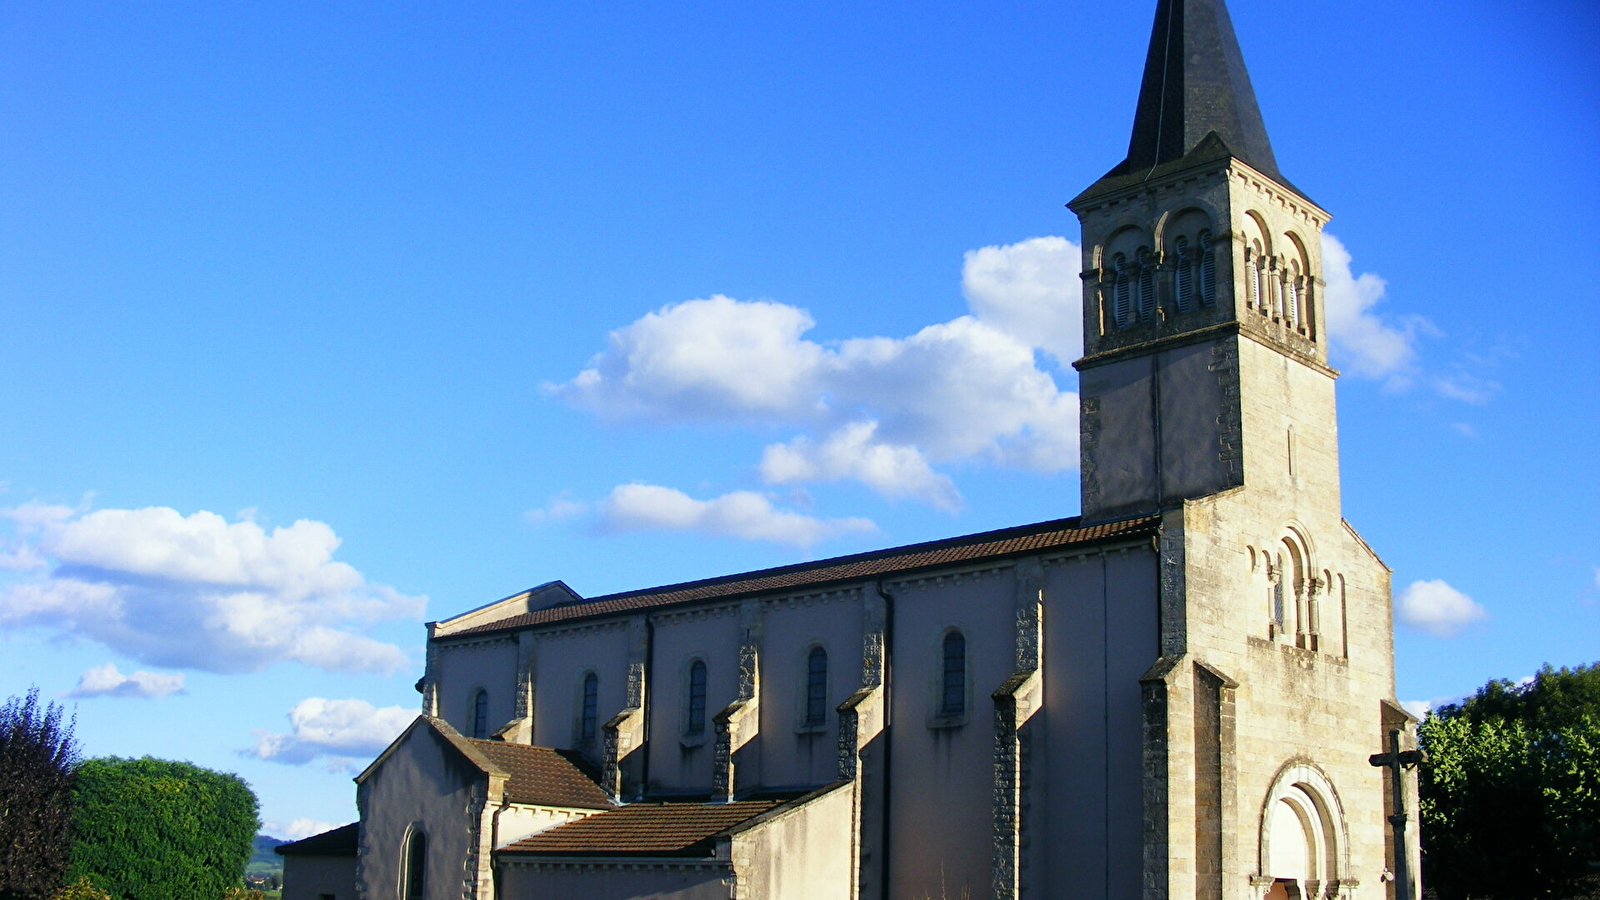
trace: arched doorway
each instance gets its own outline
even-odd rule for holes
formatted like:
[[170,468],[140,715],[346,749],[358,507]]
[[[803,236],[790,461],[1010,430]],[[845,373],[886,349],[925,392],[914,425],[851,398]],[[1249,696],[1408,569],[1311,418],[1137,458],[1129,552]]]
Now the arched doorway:
[[1272,882],[1264,897],[1280,900],[1311,896],[1321,896],[1342,878],[1346,864],[1346,846],[1343,816],[1333,785],[1319,769],[1309,762],[1295,762],[1283,767],[1275,781],[1262,810],[1260,838],[1260,875]]

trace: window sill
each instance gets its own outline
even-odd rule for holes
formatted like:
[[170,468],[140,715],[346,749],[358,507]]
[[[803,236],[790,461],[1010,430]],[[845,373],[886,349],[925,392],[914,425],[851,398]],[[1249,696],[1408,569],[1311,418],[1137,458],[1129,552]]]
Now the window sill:
[[707,743],[708,735],[706,732],[691,734],[680,734],[680,744],[685,748],[696,748],[702,746]]
[[968,724],[968,716],[966,712],[948,715],[938,714],[929,717],[927,721],[928,728],[934,730],[942,730],[959,728]]
[[796,735],[803,735],[826,734],[830,729],[825,721],[817,723],[802,723],[795,728]]

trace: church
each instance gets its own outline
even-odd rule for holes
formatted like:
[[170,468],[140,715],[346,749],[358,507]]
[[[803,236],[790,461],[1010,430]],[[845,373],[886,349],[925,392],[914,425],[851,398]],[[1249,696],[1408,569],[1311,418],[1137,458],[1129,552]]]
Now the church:
[[1342,516],[1333,370],[1329,365],[1320,233],[1330,216],[1280,173],[1223,0],[1159,0],[1127,157],[1068,204],[1083,228],[1080,516],[826,560],[586,599],[557,580],[429,626],[420,717],[356,778],[360,822],[286,847],[286,900],[629,900],[926,900],[1048,898],[1131,900],[1418,897],[1418,834],[1391,816],[1416,806],[1415,787],[1368,762],[1394,740],[1413,747],[1415,722],[1395,701],[1389,569]]

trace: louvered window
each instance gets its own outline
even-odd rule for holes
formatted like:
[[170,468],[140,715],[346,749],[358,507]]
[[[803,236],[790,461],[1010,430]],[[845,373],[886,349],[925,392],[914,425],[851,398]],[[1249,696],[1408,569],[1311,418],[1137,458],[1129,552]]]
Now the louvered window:
[[1153,321],[1155,317],[1156,301],[1155,279],[1156,271],[1154,259],[1147,248],[1141,248],[1138,253],[1138,317],[1143,322]]
[[1113,317],[1116,327],[1125,328],[1129,323],[1132,310],[1131,285],[1127,260],[1122,254],[1116,254],[1113,263],[1114,275],[1113,300]]
[[1199,249],[1198,268],[1200,299],[1202,305],[1208,307],[1214,306],[1216,301],[1216,279],[1215,256],[1212,234],[1208,231],[1202,231],[1199,237]]
[[685,733],[695,735],[704,733],[706,721],[707,689],[707,671],[705,663],[696,659],[691,665],[689,672],[687,706]]
[[1194,259],[1187,238],[1180,236],[1174,244],[1177,257],[1176,288],[1176,305],[1180,313],[1188,313],[1193,309],[1195,301]]

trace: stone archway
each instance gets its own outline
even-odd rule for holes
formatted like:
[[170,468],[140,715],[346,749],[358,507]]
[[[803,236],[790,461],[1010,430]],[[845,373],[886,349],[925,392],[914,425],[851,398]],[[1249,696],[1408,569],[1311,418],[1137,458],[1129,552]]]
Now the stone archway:
[[1260,832],[1260,877],[1272,883],[1263,896],[1280,899],[1321,896],[1344,876],[1347,863],[1344,818],[1333,785],[1321,770],[1306,760],[1286,764],[1277,777],[1262,809]]

